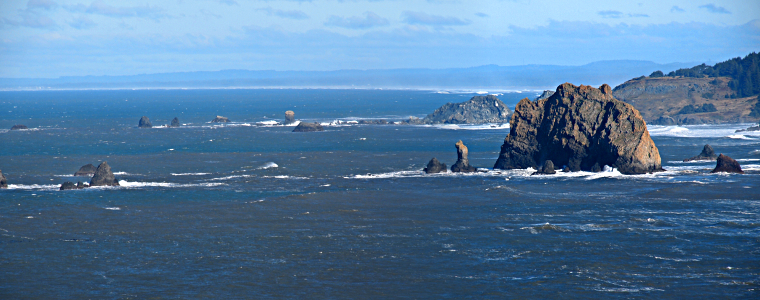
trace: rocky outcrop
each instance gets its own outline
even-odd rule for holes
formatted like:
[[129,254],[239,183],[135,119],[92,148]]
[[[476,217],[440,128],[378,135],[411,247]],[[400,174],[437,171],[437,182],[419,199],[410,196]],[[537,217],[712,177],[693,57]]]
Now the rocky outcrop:
[[554,94],[554,91],[548,90],[544,90],[543,93],[534,99],[536,101],[546,99],[550,97],[550,96]]
[[466,102],[460,103],[447,103],[425,117],[421,122],[425,124],[473,124],[496,123],[504,123],[509,121],[510,110],[503,102],[493,95],[486,96],[475,96]]
[[550,160],[546,160],[543,166],[539,167],[537,171],[530,175],[551,175],[556,174],[556,171],[555,171],[553,162]]
[[92,176],[96,173],[97,169],[94,165],[90,164],[89,164],[82,166],[78,171],[74,173],[74,176]]
[[324,129],[322,125],[318,123],[312,123],[300,122],[294,129],[292,132],[309,132],[324,131]]
[[428,174],[447,172],[447,166],[444,164],[440,162],[435,158],[432,158],[427,165],[427,166],[423,171]]
[[175,117],[171,122],[170,127],[179,127],[180,125],[179,121],[177,117]]
[[227,123],[231,121],[227,118],[222,116],[215,116],[217,117],[210,122],[215,123]]
[[75,184],[71,182],[65,182],[61,185],[59,190],[70,190],[83,189],[89,186],[84,184],[81,181],[76,184]]
[[293,123],[295,122],[294,113],[293,111],[289,110],[285,112],[285,120],[284,125],[288,125]]
[[760,124],[756,125],[758,126],[752,126],[745,129],[740,129],[735,131],[736,133],[750,131],[760,131]]
[[710,173],[724,172],[729,173],[738,173],[742,174],[745,172],[741,168],[740,164],[735,160],[725,155],[720,154],[717,159],[716,167]]
[[11,130],[15,130],[28,129],[28,127],[24,125],[18,124],[13,126],[9,129]]
[[468,156],[468,149],[460,139],[455,145],[457,149],[458,158],[455,164],[451,168],[451,172],[464,172],[462,173],[476,172],[477,170],[476,168],[469,165]]
[[7,180],[5,176],[3,174],[1,169],[0,172],[0,188],[7,188]]
[[99,165],[95,173],[90,182],[90,186],[119,186],[119,184],[111,170],[110,166],[105,161]]
[[144,116],[143,115],[139,121],[138,126],[140,128],[152,128],[152,125],[148,117]]
[[583,85],[579,87],[568,83],[558,86],[554,94],[547,99],[536,101],[524,99],[518,103],[510,123],[510,133],[505,139],[498,159],[494,166],[495,169],[513,169],[536,168],[542,162],[550,160],[556,165],[566,165],[570,171],[591,170],[594,166],[608,165],[618,169],[622,174],[637,174],[661,171],[661,159],[657,148],[649,135],[645,122],[637,110],[629,104],[613,99],[610,87],[605,84],[598,89]]
[[687,159],[682,160],[685,162],[694,161],[712,161],[717,159],[718,157],[715,153],[712,147],[708,144],[706,144],[703,148],[702,152],[698,155]]
[[365,119],[364,120],[360,120],[359,119],[358,124],[369,125],[385,125],[389,124],[387,120],[381,119],[376,120],[370,119],[369,120]]

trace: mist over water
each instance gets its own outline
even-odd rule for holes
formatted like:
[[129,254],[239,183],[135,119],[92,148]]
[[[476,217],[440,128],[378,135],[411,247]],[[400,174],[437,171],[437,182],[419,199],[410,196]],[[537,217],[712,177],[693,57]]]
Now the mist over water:
[[[1,298],[142,298],[152,296],[183,298],[387,298],[405,294],[413,298],[555,298],[559,297],[618,298],[755,298],[758,294],[760,267],[760,134],[733,132],[748,125],[648,126],[660,153],[665,172],[643,175],[623,175],[610,167],[600,173],[583,172],[531,177],[532,170],[491,170],[509,128],[503,125],[467,126],[349,125],[327,126],[324,132],[292,133],[293,126],[256,126],[257,122],[284,119],[284,111],[293,109],[297,120],[313,122],[371,119],[403,120],[410,116],[423,117],[445,103],[466,101],[475,94],[447,94],[422,91],[338,90],[176,90],[164,91],[0,92],[0,129],[23,123],[31,129],[19,131],[0,130],[0,167],[10,186],[0,192],[0,290]],[[63,181],[90,181],[85,177],[70,177],[82,165],[107,161],[122,186],[58,192]],[[469,147],[470,163],[483,173],[423,175],[422,169],[433,156],[450,166],[456,161],[455,141],[461,140]],[[705,143],[740,162],[747,175],[709,174],[716,162],[681,162],[699,153]],[[178,117],[182,128],[137,129],[137,121],[145,114],[156,127]],[[498,97],[511,108],[528,93],[510,93]],[[217,114],[230,118],[231,124],[208,124]]]

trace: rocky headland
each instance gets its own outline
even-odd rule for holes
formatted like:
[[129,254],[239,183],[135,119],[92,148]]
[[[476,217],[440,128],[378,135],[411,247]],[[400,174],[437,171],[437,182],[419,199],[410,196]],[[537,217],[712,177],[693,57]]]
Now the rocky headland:
[[468,158],[468,149],[460,139],[455,145],[457,152],[458,158],[455,164],[451,168],[451,172],[457,172],[468,173],[475,172],[478,170],[474,167],[470,166]]
[[148,117],[144,116],[142,116],[138,123],[138,128],[152,128],[152,125]]
[[720,154],[717,159],[716,167],[710,172],[713,173],[723,172],[730,173],[737,173],[742,174],[745,172],[741,168],[740,164],[735,160],[730,157],[726,156],[727,155]]
[[111,170],[110,166],[105,161],[98,166],[96,171],[91,180],[89,186],[119,186],[119,184]]
[[9,129],[11,130],[15,130],[28,129],[28,127],[24,125],[18,124],[13,126]]
[[516,107],[510,123],[510,132],[503,144],[494,169],[522,169],[530,167],[536,169],[547,160],[551,160],[554,165],[566,166],[569,171],[591,170],[606,165],[616,168],[623,174],[638,174],[662,171],[659,152],[648,132],[644,120],[638,111],[631,105],[613,98],[612,89],[606,84],[597,89],[590,86],[577,86],[566,83],[557,87],[555,93],[547,99],[532,101],[526,98],[520,101]]
[[685,162],[694,161],[712,161],[717,160],[718,156],[715,153],[712,147],[708,144],[706,144],[703,148],[702,152],[696,156],[686,159],[682,160]]
[[89,164],[82,166],[78,171],[74,173],[74,176],[92,176],[96,173],[97,169],[94,165],[90,164]]
[[311,132],[324,131],[324,129],[322,125],[318,123],[312,123],[300,122],[294,129],[292,132]]
[[447,172],[447,168],[446,164],[440,162],[434,157],[428,162],[427,166],[423,170],[425,173],[430,174],[439,173],[443,173]]

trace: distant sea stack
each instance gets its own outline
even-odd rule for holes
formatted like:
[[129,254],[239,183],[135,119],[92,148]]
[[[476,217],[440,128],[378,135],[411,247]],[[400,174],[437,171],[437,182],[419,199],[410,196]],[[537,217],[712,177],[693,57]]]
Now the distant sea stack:
[[716,167],[710,172],[713,173],[723,172],[730,173],[738,173],[742,174],[745,172],[741,168],[740,164],[735,160],[730,157],[726,156],[727,155],[720,154],[717,159]]
[[90,164],[89,164],[82,166],[78,171],[74,173],[74,176],[92,176],[96,173],[97,169],[94,165]]
[[293,111],[289,110],[285,112],[285,121],[284,125],[288,125],[293,123],[295,122],[294,113]]
[[90,186],[119,186],[119,184],[111,170],[110,166],[105,161],[99,165],[95,173],[90,182]]
[[649,134],[644,121],[639,113],[632,105],[613,99],[611,88],[605,84],[598,89],[583,85],[579,87],[568,83],[559,86],[550,98],[531,102],[526,98],[518,102],[511,120],[509,135],[506,137],[494,169],[512,169],[537,168],[543,161],[550,160],[557,166],[567,166],[570,171],[590,170],[606,165],[614,167],[624,174],[638,174],[662,171],[659,152]]
[[215,116],[217,117],[210,122],[215,123],[227,123],[231,121],[227,118],[222,116]]
[[18,124],[13,126],[12,126],[10,130],[15,130],[28,129],[28,127],[24,125]]
[[324,131],[324,128],[318,123],[312,123],[300,122],[295,128],[292,132],[309,132]]
[[699,155],[686,159],[682,160],[685,162],[694,161],[712,161],[717,160],[718,156],[715,153],[712,147],[708,144],[705,144],[702,151]]
[[152,128],[152,125],[148,117],[144,116],[142,116],[138,124],[138,128]]
[[432,158],[428,163],[426,168],[423,169],[424,172],[428,174],[439,173],[443,173],[447,172],[447,168],[446,164],[439,162],[436,158]]
[[468,149],[460,139],[455,145],[457,152],[458,158],[455,164],[451,168],[451,172],[461,172],[465,173],[476,172],[477,170],[476,168],[469,165],[468,156]]
[[179,121],[177,117],[175,117],[171,122],[170,127],[179,127],[180,125]]
[[5,176],[3,174],[1,169],[0,172],[0,188],[7,188],[7,180]]
[[549,90],[545,90],[545,91],[534,100],[536,101],[546,99],[550,97],[550,96],[554,94],[554,91]]
[[493,95],[479,96],[472,97],[469,101],[461,103],[448,103],[435,110],[434,112],[426,116],[421,122],[425,124],[473,124],[496,123],[504,123],[509,121],[509,117],[511,112],[503,102]]

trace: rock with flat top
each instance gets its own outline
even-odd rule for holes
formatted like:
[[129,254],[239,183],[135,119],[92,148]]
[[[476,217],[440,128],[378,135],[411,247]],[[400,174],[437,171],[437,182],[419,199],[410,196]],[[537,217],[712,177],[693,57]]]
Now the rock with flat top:
[[447,168],[446,164],[439,162],[436,158],[432,158],[424,169],[424,172],[428,174],[447,172]]
[[288,125],[293,123],[295,122],[294,113],[293,111],[289,110],[285,112],[285,120],[284,125]]
[[682,160],[685,162],[694,161],[712,161],[717,160],[718,156],[715,153],[712,147],[708,144],[705,144],[702,151],[699,155],[686,159]]
[[105,161],[99,165],[95,173],[90,182],[90,186],[119,186],[119,184],[111,170],[110,166]]
[[713,173],[722,172],[731,173],[738,173],[742,174],[745,172],[741,168],[740,164],[735,160],[725,155],[721,154],[717,157],[717,161],[715,169],[710,172]]

